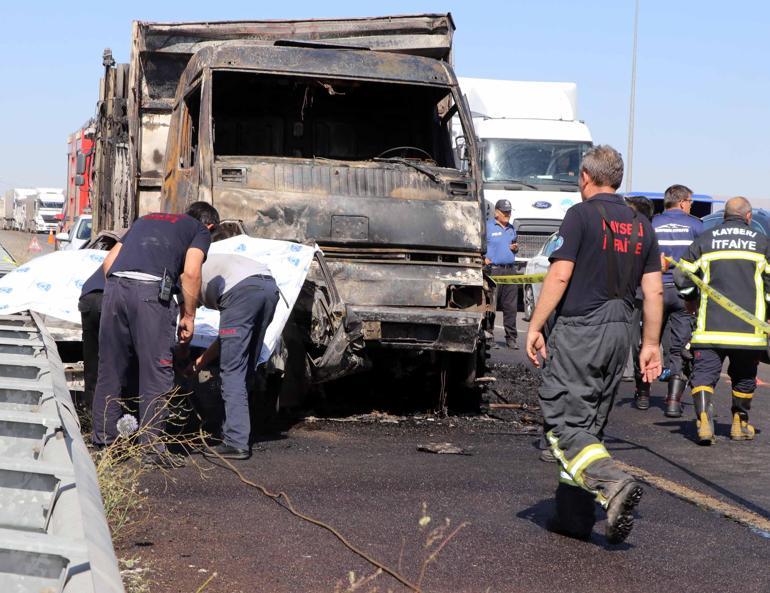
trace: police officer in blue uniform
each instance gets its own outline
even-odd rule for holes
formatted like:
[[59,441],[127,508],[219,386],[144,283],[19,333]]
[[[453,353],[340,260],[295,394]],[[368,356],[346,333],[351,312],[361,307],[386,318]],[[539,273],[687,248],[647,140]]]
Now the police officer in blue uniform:
[[[487,221],[487,252],[485,256],[485,265],[490,275],[512,275],[515,271],[515,255],[518,251],[517,238],[517,233],[510,221],[512,208],[509,200],[501,199],[496,202],[494,220]],[[518,305],[518,285],[508,285],[502,284],[497,286],[497,299],[498,309],[503,312],[506,345],[510,348],[518,349],[516,320]]]
[[[683,297],[679,293],[674,283],[672,271],[667,263],[663,262],[664,306],[664,324],[669,323],[670,335],[669,360],[667,366],[671,372],[665,404],[665,415],[674,418],[681,417],[682,411],[681,402],[686,383],[682,368],[682,351],[690,340],[693,331],[694,317],[686,310]],[[702,221],[690,214],[692,203],[692,191],[686,186],[676,184],[666,189],[664,196],[664,212],[653,218],[652,225],[655,231],[661,253],[678,262],[696,238],[703,233]],[[646,390],[637,390],[636,404],[639,409],[647,409],[649,405],[649,384],[646,384]]]

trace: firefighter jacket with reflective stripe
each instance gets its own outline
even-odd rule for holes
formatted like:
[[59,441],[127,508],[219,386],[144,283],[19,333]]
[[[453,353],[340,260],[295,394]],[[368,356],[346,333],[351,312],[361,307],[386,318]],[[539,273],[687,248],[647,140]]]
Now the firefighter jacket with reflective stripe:
[[[680,260],[681,265],[714,289],[762,321],[767,319],[767,302],[770,291],[770,243],[765,235],[751,227],[740,218],[729,217],[720,225],[706,231],[691,244],[687,252]],[[712,300],[706,294],[700,293],[696,327],[691,340],[692,348],[764,349],[767,345],[767,337],[765,333],[742,320]],[[677,269],[673,277],[683,294],[694,291],[694,283]]]
[[[703,224],[699,219],[678,208],[672,208],[654,217],[652,223],[658,242],[660,252],[676,261],[680,260],[694,240],[703,232]],[[663,284],[673,283],[672,269],[670,266],[663,274]]]

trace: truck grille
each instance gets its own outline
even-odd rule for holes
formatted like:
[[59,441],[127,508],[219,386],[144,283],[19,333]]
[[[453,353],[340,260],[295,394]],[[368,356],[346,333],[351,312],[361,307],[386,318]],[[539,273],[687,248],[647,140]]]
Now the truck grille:
[[535,256],[542,247],[550,235],[552,233],[539,233],[519,232],[517,239],[519,250],[516,257],[529,259]]
[[49,223],[55,223],[57,222],[56,215],[51,215],[43,214],[41,216],[44,222]]

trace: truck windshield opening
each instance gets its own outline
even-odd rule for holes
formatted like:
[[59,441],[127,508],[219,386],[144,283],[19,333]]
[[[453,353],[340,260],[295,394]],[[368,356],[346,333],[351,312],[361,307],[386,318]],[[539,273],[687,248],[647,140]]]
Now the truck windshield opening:
[[443,87],[423,86],[364,81],[280,76],[238,72],[214,72],[212,106],[215,156],[242,156],[316,158],[353,161],[371,160],[380,157],[398,157],[412,159],[431,166],[456,168],[449,127],[439,116],[448,104],[449,90]]
[[581,160],[584,154],[592,145],[586,142],[495,139],[485,140],[483,171],[484,182],[519,182],[529,185],[572,185],[577,186]]

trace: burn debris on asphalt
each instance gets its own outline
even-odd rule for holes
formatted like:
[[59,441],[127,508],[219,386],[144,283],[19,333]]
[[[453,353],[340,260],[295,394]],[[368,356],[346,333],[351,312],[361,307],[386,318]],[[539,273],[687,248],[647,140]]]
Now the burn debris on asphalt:
[[497,379],[487,387],[490,404],[490,415],[509,422],[525,427],[531,426],[538,429],[542,424],[542,418],[538,398],[538,389],[541,383],[539,372],[524,364],[510,365],[498,363],[490,365],[490,373]]
[[416,447],[418,451],[438,454],[467,455],[471,455],[471,453],[463,448],[448,442],[442,443],[434,443],[420,444]]

